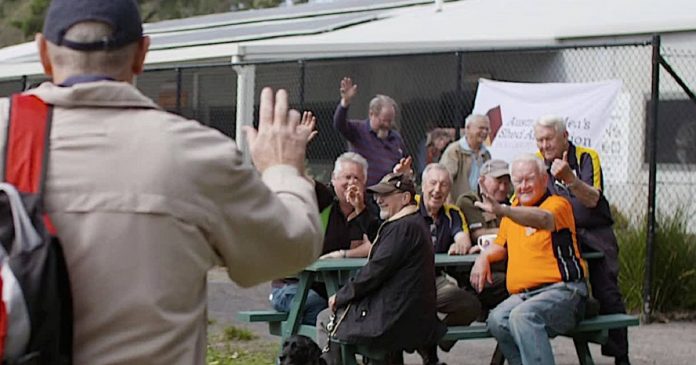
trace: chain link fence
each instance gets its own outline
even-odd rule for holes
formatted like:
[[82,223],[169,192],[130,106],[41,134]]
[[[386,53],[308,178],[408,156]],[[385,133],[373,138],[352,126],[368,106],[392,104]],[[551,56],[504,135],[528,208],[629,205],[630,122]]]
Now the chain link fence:
[[696,100],[690,99],[689,92],[693,93],[696,82],[696,51],[666,47],[662,47],[660,52],[663,59],[675,72],[677,77],[681,79],[689,91],[685,90],[678,84],[676,79],[666,71],[665,67],[660,67],[660,91],[658,107],[657,132],[657,163],[656,186],[656,203],[658,215],[672,215],[679,209],[690,219],[688,227],[696,227],[695,209],[696,203],[696,172],[694,168],[696,161]]
[[405,140],[408,151],[418,161],[422,162],[428,133],[436,129],[448,130],[452,138],[456,138],[465,118],[472,110],[479,78],[519,82],[586,82],[619,79],[623,85],[618,99],[617,106],[600,152],[604,169],[605,189],[608,199],[625,215],[639,223],[647,209],[647,191],[646,138],[646,111],[649,106],[651,82],[651,47],[648,43],[617,46],[486,51],[319,60],[257,66],[256,88],[267,85],[288,89],[291,103],[298,109],[311,110],[318,118],[319,135],[310,147],[309,158],[312,171],[322,181],[328,180],[333,160],[347,148],[345,140],[332,127],[333,114],[339,100],[339,80],[349,75],[358,86],[358,94],[350,106],[349,118],[367,119],[367,105],[375,94],[387,94],[399,103],[396,124]]
[[[349,75],[360,88],[349,110],[349,118],[366,119],[369,100],[376,94],[387,94],[398,102],[396,123],[405,140],[409,154],[422,162],[428,133],[436,129],[444,129],[452,139],[457,138],[464,119],[472,109],[479,78],[519,82],[585,82],[619,79],[623,85],[600,151],[604,173],[605,192],[611,204],[635,223],[641,222],[647,212],[648,170],[648,149],[651,79],[651,46],[648,42],[638,44],[556,48],[472,51],[455,51],[447,53],[295,61],[257,64],[255,77],[256,103],[262,86],[287,89],[291,106],[301,110],[310,110],[317,116],[319,134],[308,150],[310,170],[320,181],[328,181],[334,159],[347,148],[346,142],[332,127],[333,114],[339,100],[339,80]],[[235,139],[237,76],[232,65],[200,65],[148,70],[136,80],[137,87],[165,109],[200,121]],[[661,76],[658,130],[657,208],[667,213],[679,206],[691,213],[694,205],[696,180],[692,167],[696,160],[696,148],[692,142],[696,136],[696,105],[663,69]],[[696,85],[696,52],[663,48],[663,57],[689,85]],[[0,81],[0,95],[8,95],[45,80],[42,76]]]

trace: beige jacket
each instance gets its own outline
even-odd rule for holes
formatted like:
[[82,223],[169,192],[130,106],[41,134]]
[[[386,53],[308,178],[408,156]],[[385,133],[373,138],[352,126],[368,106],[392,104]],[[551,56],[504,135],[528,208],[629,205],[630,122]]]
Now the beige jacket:
[[[471,167],[475,157],[473,152],[468,150],[464,150],[460,145],[458,140],[449,144],[443,153],[439,162],[446,167],[450,174],[453,182],[450,194],[450,198],[451,202],[455,202],[460,195],[476,190],[478,186],[470,186],[469,177],[471,171]],[[492,158],[488,150],[480,150],[480,157],[484,162]]]
[[[101,81],[62,88],[48,82],[29,92],[55,106],[52,130],[47,192],[47,209],[56,227],[64,248],[73,291],[75,326],[74,352],[76,364],[204,364],[206,348],[206,273],[215,264],[225,265],[232,280],[245,287],[295,272],[314,260],[321,251],[322,236],[313,186],[290,166],[271,167],[261,176],[252,168],[242,165],[242,158],[233,141],[212,129],[163,111],[131,85],[117,82]],[[0,99],[0,141],[5,141],[8,99]]]

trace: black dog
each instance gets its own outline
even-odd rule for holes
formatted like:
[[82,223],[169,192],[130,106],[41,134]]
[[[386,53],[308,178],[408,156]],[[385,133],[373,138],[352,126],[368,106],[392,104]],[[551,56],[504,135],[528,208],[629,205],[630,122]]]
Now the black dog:
[[279,365],[325,365],[326,363],[321,357],[322,352],[316,343],[308,337],[303,335],[294,335],[284,341],[281,352],[279,356]]

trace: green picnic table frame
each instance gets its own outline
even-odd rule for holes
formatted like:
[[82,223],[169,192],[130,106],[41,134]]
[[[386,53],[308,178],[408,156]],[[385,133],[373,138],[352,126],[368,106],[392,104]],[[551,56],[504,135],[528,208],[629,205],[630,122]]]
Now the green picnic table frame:
[[[296,334],[303,334],[308,335],[308,331],[315,331],[314,327],[301,325],[301,321],[302,309],[305,303],[309,290],[314,282],[318,280],[324,282],[329,296],[335,294],[340,288],[342,283],[349,278],[352,273],[364,266],[367,261],[365,258],[346,258],[342,259],[328,259],[318,260],[304,269],[299,275],[299,279],[297,292],[291,304],[291,308],[288,314],[287,320],[282,325],[282,333],[281,337],[284,339]],[[459,255],[435,254],[435,267],[452,267],[470,265],[474,263],[478,255]],[[314,338],[314,333],[310,336]]]
[[[344,282],[367,262],[367,258],[341,258],[339,259],[326,259],[318,260],[305,268],[298,276],[299,281],[296,295],[291,303],[291,308],[286,317],[280,320],[284,313],[267,313],[271,311],[247,312],[238,313],[238,317],[251,322],[263,321],[269,322],[271,333],[282,337],[281,341],[295,334],[302,334],[314,339],[316,332],[315,326],[301,325],[302,312],[309,290],[315,281],[323,282],[329,296],[335,294]],[[435,267],[452,267],[471,266],[479,255],[475,254],[469,255],[459,255],[435,254]],[[596,252],[582,254],[583,259],[599,259],[603,257],[602,253]]]

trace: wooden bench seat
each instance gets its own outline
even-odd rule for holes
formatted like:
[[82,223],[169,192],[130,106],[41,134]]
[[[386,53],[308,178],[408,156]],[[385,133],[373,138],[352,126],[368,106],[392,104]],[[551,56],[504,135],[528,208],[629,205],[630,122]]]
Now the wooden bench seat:
[[[285,322],[288,316],[288,312],[280,312],[273,310],[258,310],[254,311],[243,311],[237,312],[236,319],[245,322],[254,323],[267,322],[269,327],[269,333],[276,336],[283,336],[283,330],[286,329]],[[316,335],[316,327],[308,325],[300,324],[297,333],[315,339]]]
[[237,312],[236,318],[241,321],[248,322],[281,322],[287,320],[288,312],[280,312],[273,310],[258,310],[256,311],[243,311]]
[[[635,316],[624,314],[611,314],[607,315],[601,315],[581,321],[576,328],[564,336],[572,338],[574,343],[580,364],[585,365],[590,365],[594,364],[588,345],[590,343],[597,343],[601,344],[606,343],[607,337],[607,332],[609,329],[620,328],[639,325],[639,319]],[[449,326],[446,334],[444,335],[443,340],[456,340],[454,341],[491,338],[492,336],[485,325],[475,325],[471,326]],[[373,364],[378,365],[385,356],[386,352],[368,348],[360,345],[354,345],[342,344],[342,354],[344,365],[356,365],[355,354],[361,354],[371,359]]]

